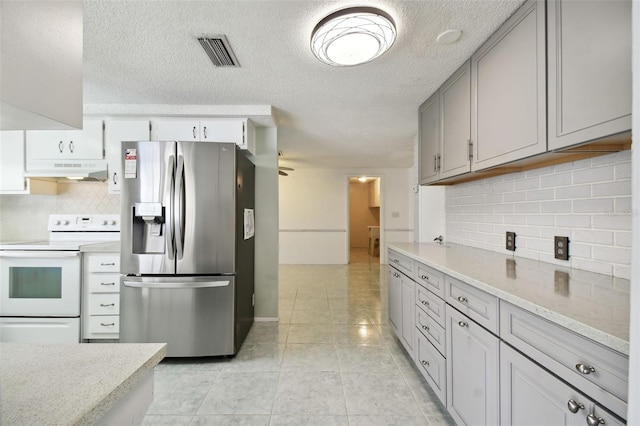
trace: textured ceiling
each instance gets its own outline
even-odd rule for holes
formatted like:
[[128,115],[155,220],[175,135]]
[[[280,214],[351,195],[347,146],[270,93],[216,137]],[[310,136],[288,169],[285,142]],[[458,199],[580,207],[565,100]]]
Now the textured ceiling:
[[[271,104],[278,129],[279,149],[285,153],[281,164],[297,167],[359,168],[368,167],[411,167],[413,139],[417,133],[417,112],[419,105],[431,95],[447,77],[461,65],[520,4],[523,0],[359,1],[214,1],[133,1],[84,0],[84,110],[118,110],[120,104],[151,105],[167,104],[222,111],[224,106],[232,106],[242,114],[243,106],[263,107]],[[393,16],[398,29],[398,36],[390,51],[371,63],[355,67],[335,68],[319,62],[309,50],[311,30],[327,14],[345,7],[364,4],[380,7]],[[215,34],[226,34],[240,64],[241,68],[214,68],[195,38]],[[435,40],[438,34],[451,27],[462,30],[462,39],[451,45],[438,45]]]

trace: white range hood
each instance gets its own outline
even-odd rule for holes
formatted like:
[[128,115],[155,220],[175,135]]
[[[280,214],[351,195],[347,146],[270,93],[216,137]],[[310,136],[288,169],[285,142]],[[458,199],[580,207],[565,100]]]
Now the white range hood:
[[76,180],[92,180],[105,181],[108,176],[106,160],[64,160],[45,160],[31,161],[27,163],[27,169],[23,176],[31,178],[66,178]]

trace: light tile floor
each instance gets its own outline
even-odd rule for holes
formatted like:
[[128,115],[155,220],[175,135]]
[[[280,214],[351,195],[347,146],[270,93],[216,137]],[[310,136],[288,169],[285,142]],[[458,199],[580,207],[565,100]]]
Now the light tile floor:
[[239,352],[234,358],[216,359],[167,359],[156,368],[155,397],[144,420],[144,425],[226,425],[261,426],[302,425],[320,426],[447,425],[454,424],[387,325],[386,280],[387,268],[378,264],[380,258],[367,256],[366,249],[351,251],[351,265],[281,265],[280,270],[280,323],[255,323]]

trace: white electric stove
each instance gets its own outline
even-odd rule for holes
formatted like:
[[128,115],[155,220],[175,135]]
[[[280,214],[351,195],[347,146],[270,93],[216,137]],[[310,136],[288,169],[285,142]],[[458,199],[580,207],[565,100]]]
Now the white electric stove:
[[0,244],[0,342],[61,343],[59,342],[80,342],[81,270],[81,259],[80,246],[88,244],[119,240],[120,222],[120,215],[51,215],[48,222],[49,240]]

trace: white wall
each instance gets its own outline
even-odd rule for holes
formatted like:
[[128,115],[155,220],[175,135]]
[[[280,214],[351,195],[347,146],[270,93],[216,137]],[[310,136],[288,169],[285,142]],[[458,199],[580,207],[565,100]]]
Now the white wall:
[[[381,180],[381,205],[380,209],[381,241],[381,248],[386,241],[398,241],[409,242],[413,240],[413,214],[412,173],[411,169],[296,169],[286,177],[280,176],[280,264],[346,264],[348,257],[348,176],[379,176]],[[387,261],[381,249],[381,263]]]
[[[623,278],[630,279],[631,247],[631,151],[616,153],[574,162],[486,179],[447,187],[446,192],[446,233],[448,241],[505,253],[505,231],[515,231],[517,236],[515,256],[533,259]],[[553,256],[553,236],[569,236],[569,261],[555,260]]]

